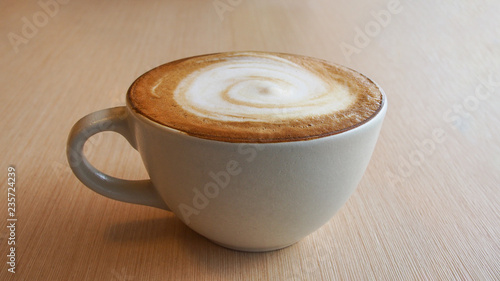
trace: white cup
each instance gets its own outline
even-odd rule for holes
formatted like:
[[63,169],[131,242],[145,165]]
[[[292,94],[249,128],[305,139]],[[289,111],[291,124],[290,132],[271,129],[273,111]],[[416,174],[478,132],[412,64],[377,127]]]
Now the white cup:
[[[151,206],[174,212],[187,226],[214,242],[225,247],[246,251],[268,251],[283,248],[295,243],[328,222],[354,191],[360,181],[372,155],[387,108],[386,96],[380,88],[383,96],[381,108],[369,119],[355,127],[329,136],[309,140],[272,143],[238,143],[209,140],[191,136],[153,121],[132,110],[130,105],[107,109],[92,113],[78,121],[70,132],[67,148],[67,157],[73,172],[87,187],[107,197],[126,202]],[[90,136],[103,131],[114,131],[123,135],[134,148],[139,151],[151,180],[133,181],[114,178],[95,169],[83,155],[83,145]]]

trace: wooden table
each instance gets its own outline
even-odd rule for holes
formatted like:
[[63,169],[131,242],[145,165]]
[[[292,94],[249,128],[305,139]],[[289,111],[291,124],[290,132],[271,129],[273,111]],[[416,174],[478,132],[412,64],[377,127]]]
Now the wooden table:
[[[8,0],[0,2],[0,49],[1,177],[0,280],[417,280],[500,280],[500,40],[499,1],[415,1],[403,0],[351,1],[268,1],[263,0],[153,1]],[[328,224],[291,247],[269,253],[243,253],[219,247],[189,229],[172,214],[161,210],[114,201],[98,195],[82,185],[70,171],[65,156],[65,145],[70,128],[81,117],[96,110],[124,104],[124,93],[136,77],[155,66],[182,57],[229,50],[264,50],[301,54],[333,61],[356,69],[377,81],[387,92],[389,109],[373,158],[355,194]],[[112,175],[130,179],[148,178],[139,155],[118,134],[104,133],[92,137],[86,145],[86,155],[95,166]],[[15,167],[15,212],[11,218],[8,211],[8,167]],[[8,272],[11,247],[8,241],[15,241],[15,273]]]

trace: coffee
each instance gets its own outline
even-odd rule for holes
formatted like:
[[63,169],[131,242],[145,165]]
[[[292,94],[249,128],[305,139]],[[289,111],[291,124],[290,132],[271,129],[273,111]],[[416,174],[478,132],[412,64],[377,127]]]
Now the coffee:
[[288,54],[261,52],[230,52],[198,56],[171,62],[160,66],[146,73],[137,79],[129,89],[127,97],[131,108],[140,114],[156,122],[196,137],[229,142],[285,142],[312,139],[335,134],[356,127],[372,118],[382,108],[382,93],[376,84],[364,76],[348,68],[313,58]]

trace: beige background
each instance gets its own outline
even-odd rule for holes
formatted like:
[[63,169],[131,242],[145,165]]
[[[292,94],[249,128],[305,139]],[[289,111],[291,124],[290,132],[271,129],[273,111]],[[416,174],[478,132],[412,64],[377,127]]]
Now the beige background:
[[[0,225],[0,280],[403,280],[500,280],[500,112],[500,5],[498,1],[411,1],[407,0],[347,1],[262,1],[239,0],[197,1],[90,1],[68,0],[14,1],[0,1],[0,110],[1,114]],[[65,156],[65,142],[71,126],[82,116],[100,109],[124,104],[124,94],[135,78],[155,66],[181,57],[228,50],[262,50],[294,53],[321,58],[349,66],[371,77],[385,89],[389,103],[389,111],[370,165],[355,194],[329,223],[297,244],[283,250],[260,254],[235,252],[215,245],[190,230],[171,214],[160,210],[113,201],[98,195],[83,186],[69,170]],[[148,177],[139,156],[121,137],[110,132],[94,136],[86,145],[86,154],[97,167],[115,176],[132,179]],[[7,168],[10,164],[16,167],[16,274],[7,272]]]

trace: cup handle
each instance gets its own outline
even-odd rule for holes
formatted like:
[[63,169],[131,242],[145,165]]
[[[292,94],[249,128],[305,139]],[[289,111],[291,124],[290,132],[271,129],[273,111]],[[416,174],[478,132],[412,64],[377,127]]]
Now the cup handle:
[[69,135],[67,146],[67,155],[68,161],[72,170],[76,176],[81,182],[94,191],[104,196],[120,201],[154,207],[171,211],[161,198],[150,180],[126,180],[113,177],[101,172],[91,165],[83,154],[84,143],[92,136],[100,132],[109,131],[114,131],[124,136],[134,149],[137,149],[135,138],[129,126],[128,119],[128,113],[125,106],[106,109],[89,114],[78,121],[73,127]]

